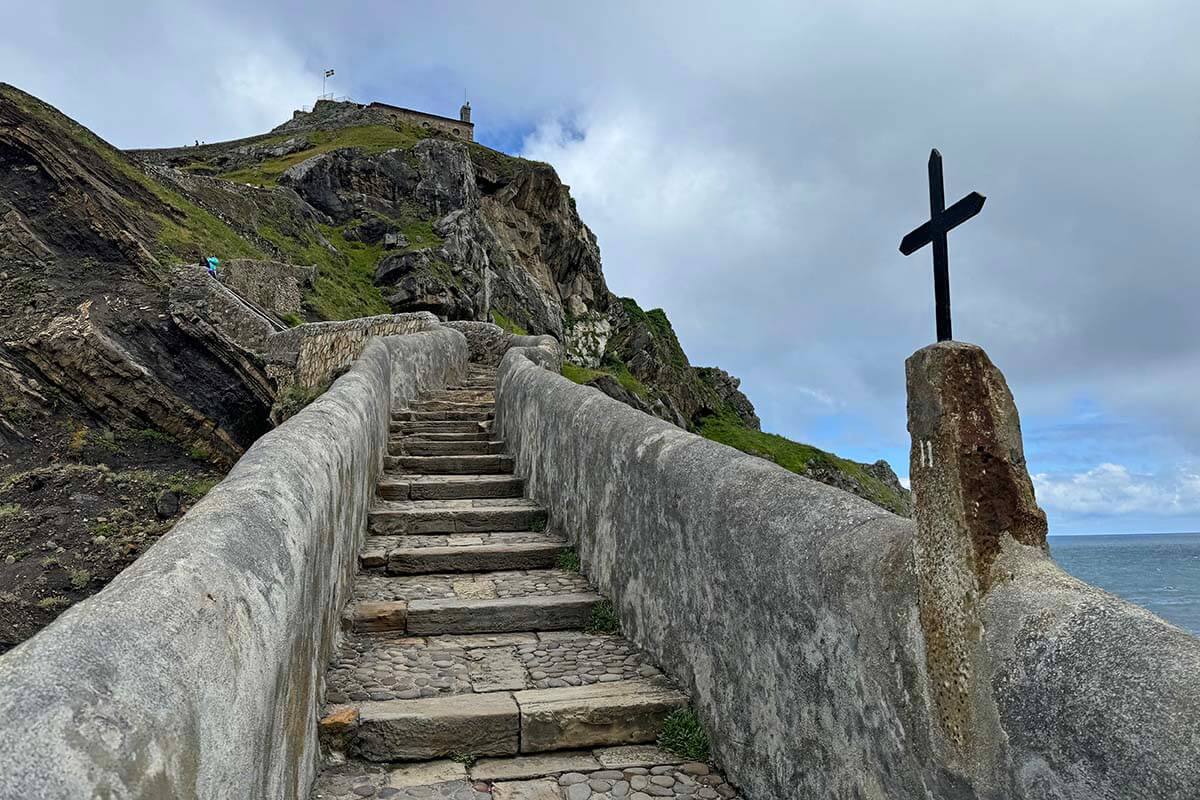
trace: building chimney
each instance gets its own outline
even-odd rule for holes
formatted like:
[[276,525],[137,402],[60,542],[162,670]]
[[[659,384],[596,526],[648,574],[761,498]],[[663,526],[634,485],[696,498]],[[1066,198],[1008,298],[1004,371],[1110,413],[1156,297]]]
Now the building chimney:
[[460,120],[464,123],[471,124],[471,109],[469,101],[464,103],[460,109]]

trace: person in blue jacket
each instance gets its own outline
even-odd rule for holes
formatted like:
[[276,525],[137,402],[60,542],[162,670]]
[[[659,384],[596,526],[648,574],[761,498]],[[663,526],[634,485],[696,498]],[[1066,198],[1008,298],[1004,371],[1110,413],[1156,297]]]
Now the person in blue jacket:
[[215,257],[208,257],[206,260],[206,264],[209,274],[216,278],[219,265],[219,259]]

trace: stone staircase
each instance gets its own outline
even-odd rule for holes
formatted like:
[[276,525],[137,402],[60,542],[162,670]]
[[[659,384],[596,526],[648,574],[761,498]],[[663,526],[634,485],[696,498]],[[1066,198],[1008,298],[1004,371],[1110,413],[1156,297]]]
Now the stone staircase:
[[328,764],[314,786],[312,798],[452,798],[456,800],[572,800],[669,797],[731,800],[737,792],[707,764],[687,762],[653,746],[665,718],[688,701],[643,653],[619,635],[588,633],[606,603],[579,573],[557,566],[568,543],[546,529],[546,510],[527,498],[502,443],[492,435],[494,371],[474,370],[462,386],[442,391],[394,414],[386,464],[345,623],[346,637],[327,674],[327,710],[320,729]]

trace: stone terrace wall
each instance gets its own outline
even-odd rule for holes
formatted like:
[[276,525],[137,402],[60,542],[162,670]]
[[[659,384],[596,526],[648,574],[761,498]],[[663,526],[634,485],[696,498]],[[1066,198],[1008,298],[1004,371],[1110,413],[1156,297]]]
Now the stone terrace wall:
[[463,378],[467,363],[466,342],[460,333],[444,329],[368,342],[355,365],[307,408],[253,445],[227,476],[166,535],[100,593],[74,606],[48,627],[0,659],[0,798],[126,798],[243,800],[307,798],[318,755],[317,726],[322,671],[332,649],[387,442],[391,403]]
[[299,314],[302,308],[304,289],[312,284],[316,275],[316,266],[299,266],[268,260],[232,259],[222,263],[219,273],[221,282],[233,289],[248,300],[277,315]]
[[355,360],[368,339],[374,336],[396,336],[432,329],[438,326],[437,317],[428,312],[416,312],[405,314],[383,315],[349,320],[309,324],[274,334],[267,343],[267,372],[280,390],[294,384],[306,388],[319,387]]
[[616,606],[626,634],[684,684],[713,739],[714,755],[746,796],[756,798],[1073,798],[1194,798],[1200,775],[1200,641],[1144,611],[1069,577],[1038,550],[1009,542],[1001,559],[1011,578],[991,591],[983,616],[995,690],[992,711],[1001,728],[991,762],[957,759],[931,712],[913,556],[914,525],[860,499],[684,431],[556,375],[560,355],[552,338],[540,337],[538,346],[510,350],[500,364],[496,424],[533,496],[551,510],[550,526],[568,536],[580,553],[585,570]]

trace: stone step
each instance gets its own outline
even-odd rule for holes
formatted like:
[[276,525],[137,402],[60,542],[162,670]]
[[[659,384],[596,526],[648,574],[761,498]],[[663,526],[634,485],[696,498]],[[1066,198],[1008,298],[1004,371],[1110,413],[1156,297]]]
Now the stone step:
[[469,403],[494,403],[494,391],[492,387],[480,389],[455,389],[430,392],[422,395],[418,402],[431,401],[439,401]]
[[493,455],[411,456],[385,457],[385,469],[399,469],[410,473],[430,475],[434,474],[443,475],[451,474],[464,475],[511,473],[513,469],[513,461],[510,456],[499,454]]
[[463,401],[431,398],[418,401],[411,404],[408,410],[425,411],[494,411],[494,401]]
[[389,440],[389,443],[411,440],[452,442],[453,441],[488,441],[493,439],[492,433],[484,430],[465,432],[420,431],[404,434],[393,434]]
[[490,422],[474,421],[393,421],[390,425],[391,434],[409,435],[419,435],[429,433],[487,433],[490,429]]
[[504,442],[488,439],[447,441],[427,440],[417,437],[406,437],[401,439],[389,441],[389,454],[396,456],[408,455],[419,456],[442,455],[478,455],[499,454],[504,451]]
[[737,800],[743,796],[710,764],[692,762],[657,747],[643,744],[509,756],[480,758],[468,767],[457,760],[445,759],[395,764],[381,764],[352,759],[326,767],[317,779],[311,800],[357,800],[374,797],[407,800],[411,798],[470,798],[474,800],[574,800],[585,797],[594,800],[605,800],[653,797]]
[[405,410],[394,412],[392,416],[393,422],[403,422],[407,421],[422,422],[461,421],[486,421],[492,419],[493,409],[489,408],[483,409],[474,408],[466,410],[441,410],[433,411]]
[[368,512],[369,534],[376,535],[456,533],[542,530],[547,520],[546,510],[540,504],[525,498],[486,498],[478,499],[388,501],[378,504]]
[[457,573],[387,576],[365,573],[359,574],[354,587],[354,603],[348,611],[348,624],[356,630],[379,631],[383,630],[406,631],[415,635],[433,635],[445,633],[490,633],[535,630],[563,630],[586,627],[590,624],[592,607],[602,599],[592,591],[586,579],[580,574],[559,569],[530,569],[461,574]]
[[415,637],[402,633],[354,633],[344,636],[326,674],[327,701],[336,705],[373,700],[411,699],[452,694],[556,688],[660,676],[660,672],[647,655],[623,637],[569,630],[537,633],[526,632]]
[[352,755],[376,762],[427,760],[466,754],[493,757],[585,748],[643,744],[655,741],[668,714],[687,705],[687,696],[662,679],[636,679],[587,686],[437,697],[413,700],[368,701],[361,704],[346,736],[347,748]]
[[511,475],[497,474],[430,475],[385,474],[377,486],[377,493],[383,500],[427,500],[491,498],[520,498],[525,490],[523,480]]
[[362,569],[381,569],[390,574],[415,574],[552,568],[568,543],[560,537],[532,531],[467,534],[371,536],[358,557]]
[[535,629],[547,631],[568,630],[586,627],[590,623],[593,607],[603,599],[591,591],[571,594],[471,600],[465,599],[387,600],[359,601],[350,608],[346,622],[354,632],[394,632],[422,636],[452,634],[501,633]]

